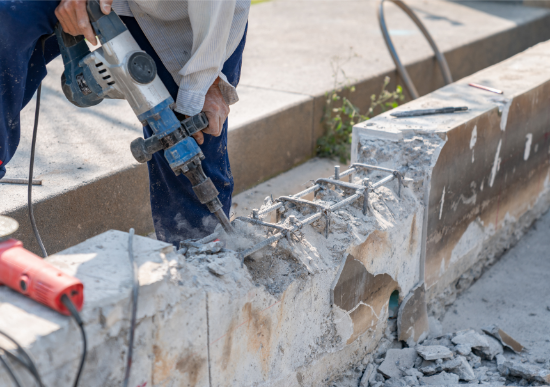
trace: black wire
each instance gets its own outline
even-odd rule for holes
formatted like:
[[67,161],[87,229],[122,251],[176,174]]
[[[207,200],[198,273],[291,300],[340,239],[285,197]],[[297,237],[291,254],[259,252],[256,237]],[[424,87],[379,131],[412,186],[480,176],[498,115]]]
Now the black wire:
[[43,387],[43,383],[36,367],[34,363],[26,351],[10,336],[4,332],[0,330],[0,334],[6,338],[10,341],[17,347],[17,351],[24,359],[24,360],[10,351],[0,346],[0,350],[1,350],[13,360],[17,361],[20,365],[27,369],[33,376],[37,382],[40,387]]
[[[37,228],[35,220],[33,211],[32,198],[32,184],[34,164],[35,150],[37,134],[40,105],[42,81],[38,88],[37,92],[35,114],[33,133],[31,149],[29,172],[28,189],[28,206],[29,216],[33,232],[42,252],[44,258],[48,256]],[[41,41],[42,47],[44,53],[45,40],[50,36],[44,36]]]
[[9,365],[5,360],[1,354],[0,355],[0,361],[7,371],[14,383],[17,387],[22,387],[21,384],[18,379],[15,375],[13,371]]
[[65,305],[78,325],[81,331],[83,346],[82,355],[78,371],[73,386],[77,387],[82,372],[86,357],[87,351],[87,343],[86,334],[84,329],[83,322],[76,308],[68,296],[64,294],[61,298],[62,303]]
[[123,387],[127,387],[128,385],[132,363],[133,355],[133,347],[137,310],[138,298],[139,284],[137,263],[135,261],[133,253],[133,243],[134,229],[132,228],[129,232],[128,246],[128,250],[130,262],[132,267],[133,282],[132,297],[132,310],[130,330],[129,344],[127,360],[127,365],[123,382]]

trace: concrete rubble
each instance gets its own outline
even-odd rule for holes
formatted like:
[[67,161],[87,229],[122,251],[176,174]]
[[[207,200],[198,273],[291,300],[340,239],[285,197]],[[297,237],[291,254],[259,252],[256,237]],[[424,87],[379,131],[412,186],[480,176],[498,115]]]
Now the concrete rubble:
[[[477,385],[481,384],[499,386],[510,385],[515,386],[519,385],[540,386],[550,384],[550,363],[545,366],[529,360],[526,353],[519,354],[519,360],[516,353],[511,350],[500,347],[501,351],[493,357],[487,357],[487,349],[481,344],[495,340],[486,334],[472,330],[467,330],[436,336],[431,336],[414,348],[392,349],[387,349],[386,353],[378,353],[378,357],[368,357],[368,363],[364,368],[364,372],[360,380],[359,387],[384,387],[430,385],[446,386],[457,385]],[[465,336],[471,340],[468,345],[477,344],[470,346],[474,352],[467,356],[463,356],[458,353],[457,347],[464,344],[455,345],[453,341],[465,341]],[[441,353],[450,354],[447,359],[438,358],[434,361],[423,359],[423,355],[435,353]],[[341,381],[331,385],[337,387],[349,385]]]

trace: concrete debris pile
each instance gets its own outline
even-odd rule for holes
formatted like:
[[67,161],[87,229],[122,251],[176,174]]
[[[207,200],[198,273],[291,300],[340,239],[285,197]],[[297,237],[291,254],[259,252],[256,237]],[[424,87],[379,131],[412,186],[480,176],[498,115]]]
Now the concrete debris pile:
[[[540,386],[550,384],[550,359],[530,359],[524,348],[503,331],[494,325],[483,329],[479,332],[470,329],[429,338],[413,348],[401,348],[403,343],[396,341],[396,324],[390,320],[385,335],[374,354],[370,354],[364,359],[362,364],[333,384],[334,387],[354,386],[365,387],[397,387],[427,385],[448,386],[456,385],[529,386]],[[362,370],[362,374],[357,372]]]

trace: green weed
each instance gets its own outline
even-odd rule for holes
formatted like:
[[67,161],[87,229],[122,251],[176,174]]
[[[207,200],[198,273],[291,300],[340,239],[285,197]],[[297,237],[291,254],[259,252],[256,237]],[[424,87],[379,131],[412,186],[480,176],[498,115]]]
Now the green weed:
[[[349,82],[342,86],[335,79],[335,86],[341,86],[335,88],[326,94],[326,106],[322,122],[325,130],[325,134],[317,140],[317,147],[316,152],[317,156],[322,157],[339,158],[341,163],[345,163],[349,160],[352,136],[352,129],[355,124],[370,119],[375,115],[390,109],[397,107],[404,98],[402,87],[398,85],[395,91],[391,92],[386,89],[390,81],[390,77],[386,77],[379,95],[372,95],[370,107],[366,113],[362,114],[359,108],[354,105],[348,98],[340,95],[343,91],[355,92],[355,87],[349,85]],[[336,74],[342,70],[337,69]]]

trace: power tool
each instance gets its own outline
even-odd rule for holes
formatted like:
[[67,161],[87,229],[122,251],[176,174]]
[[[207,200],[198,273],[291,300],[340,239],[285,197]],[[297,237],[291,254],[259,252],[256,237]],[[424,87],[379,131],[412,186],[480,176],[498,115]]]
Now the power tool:
[[8,239],[7,236],[17,230],[18,226],[16,220],[0,215],[0,285],[5,285],[22,294],[65,315],[71,315],[63,300],[63,296],[68,297],[80,312],[84,299],[82,282],[76,278],[68,275],[36,255],[23,248],[23,243],[15,239]]
[[140,122],[151,127],[154,135],[148,139],[138,138],[131,143],[131,151],[136,160],[141,163],[147,162],[156,151],[163,150],[169,164],[176,175],[183,173],[190,181],[199,201],[207,206],[228,233],[233,232],[232,226],[224,212],[218,196],[218,192],[210,178],[205,175],[201,163],[205,156],[191,135],[208,127],[208,121],[204,112],[180,121],[172,110],[175,104],[167,89],[158,76],[155,62],[147,53],[142,50],[117,14],[112,11],[107,16],[103,13],[97,0],[88,0],[87,7],[89,18],[102,46],[91,53],[82,35],[75,37],[64,32],[58,23],[55,32],[60,48],[65,68],[62,77],[62,89],[69,101],[80,107],[87,107],[96,105],[106,98],[127,100]]

